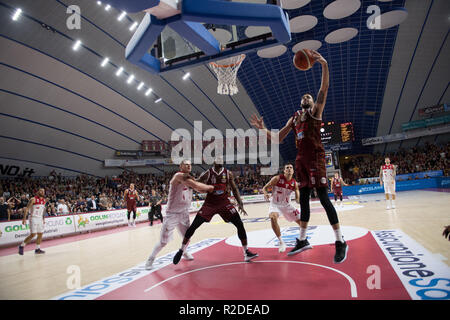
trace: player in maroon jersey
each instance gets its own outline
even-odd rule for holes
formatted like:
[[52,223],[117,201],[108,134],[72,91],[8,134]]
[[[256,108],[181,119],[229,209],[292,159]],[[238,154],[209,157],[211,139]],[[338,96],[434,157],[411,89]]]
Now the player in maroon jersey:
[[173,259],[173,263],[176,264],[180,261],[181,257],[196,229],[201,226],[204,222],[209,222],[215,214],[219,214],[225,222],[230,222],[237,227],[238,236],[241,241],[243,249],[245,261],[249,261],[259,255],[252,253],[247,247],[247,235],[242,221],[236,209],[229,199],[230,188],[238,204],[238,210],[245,215],[247,215],[245,210],[238,190],[235,184],[233,174],[222,166],[222,159],[216,159],[213,167],[203,173],[197,180],[197,181],[214,186],[214,191],[208,194],[203,204],[191,225],[186,232],[182,242],[182,246]]
[[347,185],[344,181],[339,175],[339,173],[335,173],[333,180],[332,178],[331,187],[331,192],[334,193],[334,197],[335,201],[334,205],[336,206],[338,196],[340,199],[340,205],[342,208],[343,195],[343,191],[342,186],[347,186]]
[[[133,183],[131,183],[129,189],[126,189],[124,195],[126,201],[127,207],[127,212],[128,226],[131,226],[136,227],[135,223],[137,207],[137,198],[139,197],[138,193],[135,189],[135,187]],[[130,221],[131,212],[133,212],[133,220]]]
[[325,105],[329,84],[329,73],[327,61],[316,51],[312,50],[313,57],[322,67],[322,72],[321,87],[317,97],[317,101],[314,100],[311,94],[303,94],[301,101],[301,106],[300,110],[296,111],[283,128],[277,134],[267,130],[264,124],[263,118],[253,115],[251,119],[252,125],[257,128],[266,131],[268,138],[277,142],[281,143],[290,131],[294,131],[297,150],[296,164],[296,173],[299,184],[300,192],[301,220],[302,224],[300,230],[300,239],[297,239],[297,244],[293,250],[295,252],[301,252],[303,248],[311,247],[306,238],[306,230],[310,217],[310,209],[309,202],[310,192],[312,188],[316,188],[320,201],[326,212],[329,221],[336,235],[336,240],[335,244],[336,252],[334,259],[334,263],[341,263],[346,259],[348,247],[342,236],[337,213],[328,196],[328,188],[325,159],[325,151],[321,139],[320,131],[322,123],[322,115]]

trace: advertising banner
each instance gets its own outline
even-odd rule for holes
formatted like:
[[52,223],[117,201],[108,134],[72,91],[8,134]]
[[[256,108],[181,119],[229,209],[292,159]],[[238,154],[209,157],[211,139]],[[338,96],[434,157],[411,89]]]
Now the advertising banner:
[[[21,243],[30,233],[29,224],[29,220],[27,220],[25,225],[23,225],[21,220],[13,220],[15,221],[3,222],[0,225],[0,246],[6,244]],[[51,217],[45,218],[45,222],[43,238],[46,238],[64,235],[74,233],[76,232],[75,227],[74,220],[74,216],[62,216],[58,217]]]

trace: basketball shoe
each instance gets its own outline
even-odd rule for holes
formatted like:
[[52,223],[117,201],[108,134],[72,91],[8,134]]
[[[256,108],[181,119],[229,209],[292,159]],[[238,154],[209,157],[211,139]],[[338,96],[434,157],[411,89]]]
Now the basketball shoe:
[[36,249],[35,252],[35,254],[45,254],[45,251],[44,251],[40,249]]
[[334,263],[341,263],[345,261],[347,256],[348,247],[345,241],[344,242],[338,241],[335,242],[336,252],[334,258]]
[[259,256],[258,255],[257,253],[253,253],[249,250],[247,249],[245,253],[245,261],[248,262],[253,259]]
[[147,261],[146,260],[145,269],[147,270],[151,270],[152,268],[153,263],[155,259],[155,257],[149,257]]
[[286,255],[290,256],[294,255],[303,251],[310,249],[312,249],[312,247],[306,239],[304,240],[302,240],[296,239],[296,246]]

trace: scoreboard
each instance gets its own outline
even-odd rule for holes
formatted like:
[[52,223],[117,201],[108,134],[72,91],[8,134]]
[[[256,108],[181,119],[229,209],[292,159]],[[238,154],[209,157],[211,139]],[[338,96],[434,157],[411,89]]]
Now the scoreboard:
[[348,123],[344,123],[340,124],[341,141],[342,143],[354,141],[354,135],[353,126],[351,122],[346,122]]
[[354,137],[353,126],[351,122],[344,123],[340,124],[339,124],[332,121],[328,122],[322,123],[321,134],[321,139],[323,144],[331,145],[343,143],[350,142],[354,141]]

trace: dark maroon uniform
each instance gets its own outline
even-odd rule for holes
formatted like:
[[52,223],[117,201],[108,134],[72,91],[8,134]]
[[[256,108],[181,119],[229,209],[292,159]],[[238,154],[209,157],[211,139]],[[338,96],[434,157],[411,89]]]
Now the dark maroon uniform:
[[333,188],[333,192],[335,196],[341,196],[343,195],[342,186],[340,179],[337,179],[333,178],[332,184]]
[[299,188],[308,187],[327,187],[325,152],[321,139],[320,130],[323,121],[312,116],[310,109],[306,110],[302,109],[295,112],[292,124],[292,128],[295,134],[295,139],[298,152],[296,158],[296,176],[299,184]]
[[136,190],[132,191],[128,190],[128,192],[126,198],[127,210],[128,212],[132,211],[136,211],[137,203],[137,194]]
[[227,169],[223,168],[219,173],[215,172],[214,168],[210,168],[205,174],[208,175],[208,178],[205,182],[205,184],[212,185],[214,186],[214,191],[208,194],[202,206],[198,212],[198,216],[199,215],[207,221],[209,222],[215,214],[219,214],[225,222],[229,222],[232,217],[237,213],[237,211],[229,199],[229,178],[228,174]]

